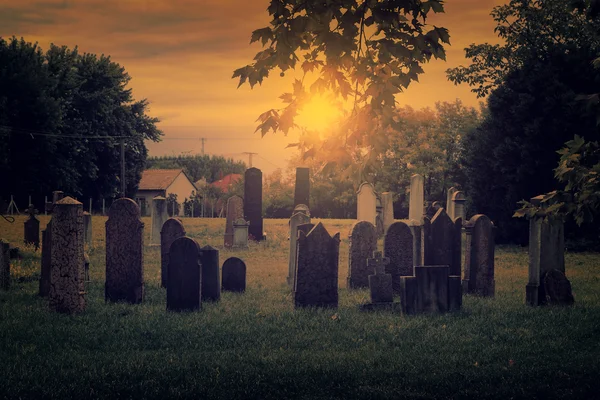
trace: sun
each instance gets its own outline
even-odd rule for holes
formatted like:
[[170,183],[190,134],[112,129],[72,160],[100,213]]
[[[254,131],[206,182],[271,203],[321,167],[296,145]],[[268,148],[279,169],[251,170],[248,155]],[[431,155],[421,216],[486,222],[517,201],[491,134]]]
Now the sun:
[[335,123],[340,119],[343,114],[343,110],[340,104],[332,99],[324,95],[313,95],[306,105],[302,109],[299,113],[296,119],[296,124],[307,129],[325,133]]

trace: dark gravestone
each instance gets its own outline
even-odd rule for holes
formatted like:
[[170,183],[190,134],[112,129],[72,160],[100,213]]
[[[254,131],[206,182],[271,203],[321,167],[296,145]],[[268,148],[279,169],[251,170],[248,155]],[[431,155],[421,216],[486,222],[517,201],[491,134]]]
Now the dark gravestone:
[[294,294],[295,307],[338,307],[338,270],[340,237],[338,232],[332,238],[320,222],[307,234],[300,228],[304,225],[299,225],[298,248],[298,261]]
[[[201,309],[202,266],[200,260],[201,249],[194,239],[186,237],[179,237],[174,240],[170,246],[167,271],[167,310],[174,311],[193,311]],[[163,226],[167,224],[168,220]]]
[[546,273],[543,280],[545,295],[546,293],[546,300],[548,304],[559,305],[572,305],[574,301],[570,282],[562,271],[554,269],[547,272]]
[[430,259],[432,265],[449,265],[449,275],[461,275],[460,256],[460,246],[456,247],[460,242],[460,235],[457,240],[457,225],[449,218],[444,209],[439,209],[436,213],[431,222],[430,235]]
[[310,207],[309,201],[310,195],[310,172],[309,168],[297,167],[296,170],[296,176],[294,198],[294,207],[300,204],[303,204]]
[[314,228],[315,224],[309,223],[304,223],[306,224],[301,224],[297,226],[296,231],[296,246],[295,253],[296,251],[295,263],[293,267],[292,279],[290,283],[291,288],[293,293],[295,291],[297,275],[298,257],[298,244],[297,239],[299,235],[299,232],[303,232],[305,236]]
[[105,300],[114,302],[125,301],[134,304],[142,302],[144,293],[143,268],[143,237],[144,225],[140,219],[140,210],[136,202],[128,198],[121,198],[112,203],[108,213],[108,219],[105,224],[106,234],[106,269]]
[[224,246],[228,248],[233,247],[234,235],[234,230],[233,226],[234,222],[240,218],[244,218],[244,208],[243,199],[235,194],[227,200],[226,215],[226,224],[224,236]]
[[0,240],[0,289],[4,290],[8,290],[10,286],[10,248],[9,243]]
[[465,266],[463,287],[467,293],[493,297],[495,293],[494,266],[494,238],[493,225],[490,219],[486,215],[479,214],[472,217],[465,226],[467,241],[465,260]]
[[247,169],[245,172],[244,189],[244,211],[245,219],[249,221],[249,238],[253,240],[259,241],[264,239],[262,209],[262,171],[254,167]]
[[181,221],[175,218],[169,218],[163,225],[160,234],[161,256],[161,287],[167,287],[167,274],[169,259],[169,249],[172,243],[177,239],[186,235],[184,227]]
[[39,295],[43,297],[48,296],[50,289],[50,282],[51,260],[51,243],[52,221],[49,221],[47,225],[45,230],[42,231],[42,243],[41,266],[41,271],[39,285]]
[[243,260],[236,257],[230,257],[223,263],[222,270],[222,291],[244,292],[246,287],[246,266]]
[[92,243],[92,216],[91,214],[87,212],[83,212],[84,235],[84,242],[87,246],[91,247]]
[[418,292],[417,281],[416,277],[412,276],[400,276],[400,298],[402,310],[403,313],[409,315],[416,314],[418,311]]
[[447,312],[449,309],[449,299],[448,286],[449,268],[446,264],[442,266],[415,266],[415,275],[417,283],[417,296],[418,312]]
[[52,245],[50,277],[49,305],[51,310],[62,313],[71,314],[79,313],[85,311],[84,269],[83,210],[83,204],[70,197],[66,197],[54,204],[53,211],[52,236]]
[[368,277],[370,291],[372,303],[389,303],[393,301],[392,276],[384,271],[387,264],[391,261],[386,257],[382,257],[382,253],[379,251],[373,251],[373,258],[369,258],[367,261],[369,268],[374,268],[374,274]]
[[299,225],[307,224],[311,222],[310,216],[302,212],[298,212],[293,214],[289,222],[289,227],[290,231],[289,236],[289,249],[288,272],[287,282],[289,286],[293,289],[295,280],[296,269],[297,265],[297,245],[298,229],[297,229]]
[[400,276],[408,276],[413,275],[413,268],[415,264],[414,256],[415,246],[413,234],[410,226],[405,221],[398,221],[391,224],[385,233],[383,248],[385,257],[389,258],[390,262],[386,268],[386,272],[392,275],[393,288],[395,293],[400,293]]
[[359,221],[353,225],[351,233],[349,237],[349,249],[347,289],[356,289],[369,287],[369,277],[373,272],[373,268],[367,265],[367,261],[377,249],[377,235],[376,230],[372,223],[365,221]]
[[221,288],[221,283],[219,275],[219,251],[208,245],[201,248],[202,280],[201,278],[202,286],[201,295],[202,301],[210,301],[215,302],[220,300]]
[[450,311],[456,311],[461,309],[462,305],[462,285],[460,276],[451,275],[448,279],[448,305]]
[[37,209],[34,208],[33,204],[30,204],[28,209],[24,211],[30,216],[24,223],[24,243],[34,245],[36,251],[39,247],[40,243],[40,231],[39,227],[40,223],[36,216],[39,213]]
[[431,238],[431,220],[425,216],[423,220],[421,243],[422,247],[421,251],[422,253],[421,259],[422,263],[415,263],[415,265],[430,265],[434,263],[432,263],[433,255]]

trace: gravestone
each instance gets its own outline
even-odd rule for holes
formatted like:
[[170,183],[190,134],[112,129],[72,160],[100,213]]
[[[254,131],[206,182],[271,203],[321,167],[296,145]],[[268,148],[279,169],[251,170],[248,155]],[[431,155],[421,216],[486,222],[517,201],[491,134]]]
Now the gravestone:
[[53,191],[53,193],[52,202],[47,202],[45,205],[46,212],[51,214],[53,209],[53,207],[57,202],[63,198],[64,198],[64,192],[60,191]]
[[431,247],[432,249],[431,240],[431,219],[426,216],[422,220],[423,223],[422,227],[421,240],[421,263],[418,263],[418,265],[431,265],[432,255]]
[[243,199],[239,196],[235,195],[230,197],[227,201],[226,218],[226,224],[224,238],[224,247],[229,248],[233,246],[234,236],[233,226],[234,222],[240,218],[244,218],[244,206]]
[[466,221],[466,217],[465,206],[466,200],[463,192],[458,191],[453,194],[452,203],[453,201],[453,212],[454,214],[452,218],[453,222],[457,218],[461,218],[462,221]]
[[303,205],[309,206],[310,192],[310,168],[296,167],[296,176],[294,196],[294,207],[300,204],[305,204]]
[[136,202],[128,198],[121,198],[113,202],[108,212],[108,219],[105,224],[106,236],[106,267],[105,300],[113,302],[123,301],[134,304],[143,302],[144,293],[143,266],[143,237],[144,225],[140,218],[140,209]]
[[374,269],[374,274],[368,276],[371,299],[371,303],[389,303],[393,302],[392,276],[384,271],[387,264],[391,261],[386,257],[382,257],[382,253],[379,251],[373,251],[373,258],[370,258],[366,261],[368,266]]
[[448,278],[448,306],[450,311],[459,311],[462,307],[462,287],[461,276],[451,275]]
[[24,244],[31,244],[35,246],[36,252],[40,245],[40,231],[39,227],[40,223],[36,216],[39,212],[31,203],[28,208],[24,211],[30,216],[24,223]]
[[160,234],[162,227],[166,221],[169,217],[168,214],[166,198],[161,196],[157,196],[152,199],[151,226],[151,238],[150,245],[160,245]]
[[169,250],[172,243],[177,239],[186,235],[185,229],[181,221],[176,218],[169,218],[163,225],[160,234],[161,238],[160,242],[161,246],[161,286],[167,288],[168,276]]
[[494,240],[493,224],[489,218],[481,213],[472,217],[465,225],[466,236],[467,240],[466,247],[464,278],[462,285],[464,292],[489,297],[493,297],[495,293],[494,266],[494,249],[495,245]]
[[238,218],[233,224],[233,248],[248,248],[249,230],[249,222],[242,218]]
[[453,220],[456,218],[453,198],[454,192],[455,194],[458,190],[456,188],[452,187],[448,189],[446,199],[446,211],[449,217]]
[[88,254],[84,252],[84,281],[85,283],[89,283],[90,281],[90,276],[89,272],[90,266],[90,259]]
[[357,220],[370,222],[374,226],[376,226],[376,200],[377,202],[376,194],[373,187],[370,183],[364,182],[359,186],[357,193]]
[[[430,233],[430,248],[426,250],[430,257],[426,262],[435,265],[449,265],[449,275],[461,275],[460,254],[461,250],[460,245],[460,229],[449,217],[442,207],[436,213],[431,222]],[[462,225],[461,221],[458,226]]]
[[[50,220],[46,226],[46,229],[42,231],[42,246],[41,269],[39,287],[39,295],[43,297],[48,296],[50,289],[51,262],[52,244],[52,220]],[[64,197],[64,193],[61,191],[53,191],[53,199],[52,203],[46,203],[46,209],[48,213],[52,213],[54,205]]]
[[393,200],[393,192],[383,192],[380,196],[382,207],[382,211],[384,233],[394,221]]
[[53,208],[51,269],[50,276],[49,306],[51,310],[62,313],[71,314],[79,313],[85,311],[84,269],[83,210],[83,204],[70,197],[65,197],[56,203]]
[[409,209],[409,219],[418,221],[422,220],[424,212],[424,182],[423,175],[415,174],[411,176],[410,188]]
[[420,257],[420,243],[421,237],[420,230],[421,228],[415,221],[401,220],[393,223],[385,233],[383,247],[385,257],[389,258],[390,262],[387,266],[386,270],[392,277],[394,292],[399,294],[400,290],[400,276],[413,276],[413,269]]
[[402,311],[404,314],[409,315],[418,314],[418,290],[417,281],[415,276],[400,276],[400,299]]
[[369,287],[369,275],[373,273],[373,268],[368,266],[368,260],[377,249],[377,234],[374,226],[369,221],[359,221],[353,225],[349,239],[349,249],[347,287],[349,289],[357,289]]
[[295,307],[327,307],[338,308],[338,269],[340,236],[337,232],[332,238],[320,221],[307,235],[300,227],[306,226],[300,224],[298,238],[298,262],[294,294]]
[[292,214],[292,215],[298,213],[302,213],[309,217],[310,217],[310,210],[308,206],[304,204],[299,204],[294,207]]
[[[170,247],[167,270],[167,297],[166,308],[170,311],[195,311],[201,309],[202,267],[200,260],[201,249],[195,240],[184,236],[174,239]],[[171,218],[170,220],[178,220]]]
[[10,248],[9,243],[5,242],[0,239],[0,289],[4,290],[8,290],[10,286]]
[[84,243],[89,247],[91,247],[92,243],[92,215],[89,213],[84,211],[83,213],[84,237]]
[[244,292],[246,287],[246,266],[243,260],[236,257],[230,257],[223,263],[222,270],[222,291]]
[[301,212],[297,212],[290,218],[289,225],[290,232],[289,235],[289,250],[288,271],[287,282],[289,286],[293,289],[294,279],[296,271],[297,261],[297,242],[298,232],[297,228],[299,225],[306,224],[310,223],[311,220],[309,216]]
[[446,265],[438,265],[434,266],[414,266],[417,289],[417,304],[418,312],[445,312],[449,311],[449,267]]
[[202,278],[201,280],[202,284],[201,295],[202,301],[208,301],[215,302],[220,300],[221,288],[221,283],[219,273],[219,251],[209,245],[201,248],[200,260],[202,267]]
[[380,237],[384,234],[383,215],[383,208],[381,200],[381,198],[376,194],[376,225],[376,230],[378,237]]
[[563,272],[555,269],[546,272],[544,278],[544,287],[546,295],[546,301],[548,304],[559,305],[572,305],[574,302],[570,281],[566,277]]
[[249,223],[249,239],[257,241],[264,240],[262,209],[262,173],[260,169],[252,167],[245,171],[244,190],[244,216]]

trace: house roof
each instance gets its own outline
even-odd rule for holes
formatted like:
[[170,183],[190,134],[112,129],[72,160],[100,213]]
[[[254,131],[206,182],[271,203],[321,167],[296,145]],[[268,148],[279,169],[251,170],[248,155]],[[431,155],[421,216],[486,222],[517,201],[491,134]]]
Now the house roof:
[[151,169],[147,170],[144,170],[137,190],[164,190],[168,188],[173,182],[179,174],[183,173],[183,169]]
[[242,175],[240,174],[230,174],[225,176],[220,180],[211,183],[211,186],[217,187],[220,189],[224,192],[228,192],[230,186],[242,179]]

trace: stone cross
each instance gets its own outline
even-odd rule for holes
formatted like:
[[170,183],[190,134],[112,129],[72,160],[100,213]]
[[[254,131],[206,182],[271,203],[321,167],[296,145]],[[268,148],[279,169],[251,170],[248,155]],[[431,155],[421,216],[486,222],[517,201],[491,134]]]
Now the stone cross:
[[369,276],[369,284],[372,303],[389,303],[393,302],[393,298],[392,275],[385,272],[385,267],[391,260],[387,257],[382,257],[382,253],[379,251],[373,251],[373,258],[367,259],[367,265],[374,268],[375,274]]
[[40,213],[39,212],[37,209],[36,210],[33,204],[29,204],[29,207],[25,210],[24,210],[29,216],[31,220],[33,218]]
[[29,204],[29,208],[24,211],[29,215],[29,219],[24,222],[24,244],[34,244],[36,251],[39,247],[40,243],[39,230],[39,220],[35,217],[39,212],[34,206],[33,204]]
[[382,251],[373,251],[373,258],[367,260],[367,266],[374,267],[375,275],[385,274],[385,266],[389,264],[390,260],[388,257],[382,257]]

